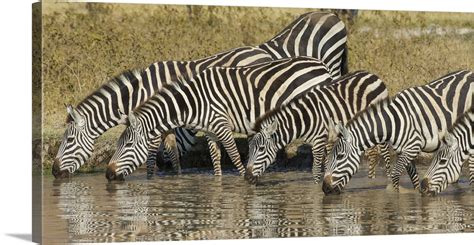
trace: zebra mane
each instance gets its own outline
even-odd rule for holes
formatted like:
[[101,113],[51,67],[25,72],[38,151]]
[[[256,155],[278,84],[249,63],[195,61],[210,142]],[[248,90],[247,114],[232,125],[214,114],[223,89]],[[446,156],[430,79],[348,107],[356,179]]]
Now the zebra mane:
[[456,119],[454,123],[451,124],[447,131],[447,132],[452,133],[454,128],[462,121],[467,118],[468,121],[470,121],[469,113],[470,114],[474,114],[474,103],[470,108],[470,109],[466,111],[460,116]]
[[266,113],[262,116],[257,119],[253,126],[253,130],[257,132],[261,130],[264,122],[268,119],[269,119],[278,113],[284,106],[280,106],[282,107],[277,107],[272,109]]
[[162,88],[155,94],[159,94],[162,91],[168,90],[169,91],[178,90],[182,88],[186,83],[186,81],[187,81],[185,77],[178,77],[176,82],[168,83],[163,85]]
[[[85,102],[91,100],[94,96],[103,94],[100,92],[107,88],[109,88],[115,85],[121,90],[119,91],[128,93],[128,87],[124,84],[125,80],[129,82],[134,88],[134,89],[138,89],[139,82],[135,82],[141,79],[141,75],[145,69],[132,69],[130,70],[126,70],[110,79],[104,84],[100,86],[100,87],[90,94],[77,105],[77,108],[82,108]],[[67,124],[72,121],[72,117],[68,114],[66,121]]]
[[392,102],[393,98],[389,97],[387,97],[375,103],[369,105],[364,109],[356,113],[346,124],[347,125],[348,125],[355,121],[359,120],[360,117],[368,113],[370,113],[377,110],[379,108],[383,108],[387,106]]

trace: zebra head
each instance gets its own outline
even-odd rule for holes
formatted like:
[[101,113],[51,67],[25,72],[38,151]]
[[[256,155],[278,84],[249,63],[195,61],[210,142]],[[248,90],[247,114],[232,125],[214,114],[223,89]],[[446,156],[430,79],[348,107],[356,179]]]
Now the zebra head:
[[439,149],[436,153],[428,170],[425,176],[421,182],[420,191],[421,193],[433,196],[439,193],[447,188],[448,184],[456,182],[459,178],[462,164],[460,148],[457,140],[452,134],[448,133],[443,139]]
[[325,194],[339,194],[350,179],[358,169],[360,162],[360,158],[363,152],[357,147],[354,134],[339,122],[336,126],[330,119],[332,125],[329,127],[333,127],[338,136],[333,148],[328,156],[327,169],[324,176],[323,185],[323,190]]
[[109,181],[114,180],[123,180],[123,177],[130,174],[146,161],[148,153],[149,146],[147,142],[147,135],[145,132],[143,122],[131,112],[129,113],[128,118],[129,125],[121,135],[118,141],[116,150],[109,163],[106,172],[106,177]]
[[262,127],[261,131],[254,135],[252,139],[249,143],[249,157],[247,167],[247,171],[246,175],[253,178],[249,178],[249,180],[253,180],[258,177],[262,175],[266,168],[274,162],[276,158],[278,147],[275,136],[278,126],[278,121],[272,121],[272,122],[263,127]]
[[52,174],[57,178],[62,178],[67,177],[85,163],[85,162],[91,155],[93,151],[95,138],[87,129],[87,122],[86,118],[79,110],[75,109],[70,105],[66,105],[67,112],[69,116],[68,124],[58,151],[53,163]]

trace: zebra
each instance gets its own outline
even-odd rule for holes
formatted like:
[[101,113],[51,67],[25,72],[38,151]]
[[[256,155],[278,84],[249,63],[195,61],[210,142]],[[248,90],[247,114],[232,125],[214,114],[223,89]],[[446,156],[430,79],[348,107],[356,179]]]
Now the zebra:
[[448,184],[457,182],[459,178],[462,166],[465,161],[468,160],[470,176],[470,184],[474,184],[474,106],[462,116],[459,117],[447,133],[443,139],[439,149],[436,153],[428,170],[421,182],[420,191],[425,194],[435,195],[446,189]]
[[[257,178],[262,175],[266,168],[275,161],[277,152],[296,139],[301,139],[305,142],[312,145],[313,165],[313,175],[315,183],[319,183],[321,172],[321,164],[324,160],[326,152],[325,148],[331,149],[329,143],[335,140],[331,118],[337,121],[347,122],[354,114],[369,105],[388,97],[388,91],[384,83],[376,75],[363,71],[357,71],[339,78],[329,85],[322,87],[316,87],[307,92],[303,97],[293,100],[289,103],[267,113],[256,121],[255,131],[260,130],[253,137],[249,144],[249,158],[247,166],[247,176],[253,176],[247,179],[255,183]],[[386,166],[390,167],[390,155],[384,146],[383,154]],[[371,165],[377,163],[372,158]]]
[[[85,163],[93,151],[95,140],[109,129],[125,122],[125,118],[119,111],[127,113],[146,101],[165,85],[188,77],[211,66],[240,66],[270,61],[271,57],[263,50],[253,47],[243,47],[224,52],[205,58],[193,61],[165,61],[153,63],[147,68],[140,72],[136,71],[126,71],[115,77],[88,96],[75,108],[70,105],[66,106],[68,114],[67,127],[53,165],[52,172],[57,179],[67,177]],[[146,166],[153,166],[157,149],[152,149]],[[183,144],[194,145],[193,137],[188,137],[182,141],[180,147],[187,148]],[[177,135],[183,135],[187,134],[194,136],[194,132],[185,132],[178,130]],[[153,168],[149,168],[147,175],[152,176]]]
[[303,56],[314,57],[320,59],[323,63],[327,65],[333,78],[337,78],[348,73],[348,51],[346,43],[347,39],[347,32],[344,23],[335,14],[326,12],[310,12],[300,16],[274,37],[268,41],[258,46],[260,48],[264,50],[271,55],[274,60],[285,58]]
[[359,167],[361,152],[377,144],[388,142],[397,153],[397,161],[390,173],[394,190],[399,190],[399,181],[402,170],[406,169],[415,188],[419,190],[419,181],[415,166],[412,161],[416,158],[421,151],[432,152],[438,149],[440,144],[440,134],[443,135],[456,118],[470,108],[473,102],[474,82],[474,74],[470,71],[462,70],[448,74],[425,85],[406,89],[396,94],[394,98],[385,100],[370,106],[356,115],[344,126],[340,123],[336,125],[336,131],[339,136],[328,158],[328,168],[323,181],[323,190],[326,194],[339,193]]
[[[328,69],[320,60],[310,57],[298,57],[278,60],[245,67],[211,67],[193,77],[191,81],[177,83],[167,86],[136,110],[128,115],[129,125],[119,139],[116,152],[111,159],[106,172],[106,176],[108,180],[121,179],[135,170],[145,161],[149,144],[156,146],[160,144],[161,135],[171,129],[178,127],[184,127],[206,132],[210,140],[218,147],[217,141],[221,142],[236,167],[241,175],[245,173],[232,133],[234,132],[248,135],[255,133],[251,125],[256,119],[272,109],[302,95],[306,91],[314,86],[329,84],[333,81]],[[220,164],[220,159],[218,155],[212,155],[213,165]]]
[[[108,82],[85,99],[75,108],[67,106],[68,115],[67,127],[53,165],[53,175],[57,178],[67,177],[87,161],[92,152],[95,140],[108,129],[122,122],[125,118],[116,119],[116,112],[119,108],[109,99],[103,97],[109,97],[117,101],[137,98],[133,94],[140,94],[141,102],[146,101],[163,84],[170,83],[181,77],[197,73],[210,66],[242,66],[264,62],[274,59],[302,56],[311,56],[319,58],[329,67],[334,77],[347,73],[347,34],[344,23],[333,14],[327,13],[310,12],[302,15],[293,22],[275,37],[257,47],[243,47],[225,52],[206,58],[194,61],[180,62],[172,61],[157,63],[154,68],[150,67],[150,72],[141,75],[151,83],[147,86],[141,85],[142,76],[134,77],[134,73],[127,71]],[[176,137],[174,142],[173,134],[165,134],[164,148],[172,160],[174,167],[179,171],[178,157],[183,155],[195,145],[195,132],[178,128],[175,131]],[[152,178],[157,149],[150,149],[150,154],[147,160],[147,177]],[[220,154],[214,146],[211,140],[209,142],[211,154]],[[86,126],[77,125],[76,121],[90,122]],[[122,112],[126,114],[133,108],[128,108]],[[134,105],[139,105],[134,101],[128,101]],[[125,98],[117,98],[118,93]],[[142,91],[144,87],[151,91]],[[99,109],[98,105],[102,105],[103,110]],[[135,88],[142,89],[138,93]],[[121,91],[115,91],[127,87]]]

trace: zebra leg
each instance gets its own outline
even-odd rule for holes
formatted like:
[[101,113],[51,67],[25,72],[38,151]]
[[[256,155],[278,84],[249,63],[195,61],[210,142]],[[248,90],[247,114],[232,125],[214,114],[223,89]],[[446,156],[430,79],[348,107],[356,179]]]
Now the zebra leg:
[[471,185],[473,185],[474,183],[474,154],[470,154],[468,162],[469,168],[470,184]]
[[167,153],[171,160],[173,168],[178,175],[181,175],[182,171],[181,172],[181,167],[179,159],[179,152],[177,147],[176,138],[174,132],[169,132],[171,133],[166,134],[164,138],[164,149]]
[[312,168],[312,173],[314,182],[317,184],[319,183],[321,178],[322,172],[322,164],[324,160],[324,164],[326,163],[325,158],[326,150],[324,146],[324,142],[319,142],[321,143],[314,144],[312,148],[313,163]]
[[212,162],[213,163],[214,173],[215,176],[220,176],[222,175],[221,164],[221,150],[219,145],[211,136],[207,135],[206,136],[207,140]]
[[374,146],[366,151],[366,154],[368,158],[368,178],[373,178],[377,177],[375,175],[376,168],[378,161],[378,151],[377,146]]
[[241,176],[244,176],[245,172],[245,169],[241,161],[240,154],[238,151],[231,129],[227,124],[221,125],[223,124],[216,124],[214,128],[215,128],[214,132],[218,139],[223,145],[232,161],[234,165],[238,170]]
[[161,143],[161,137],[157,137],[149,140],[149,148],[148,155],[146,163],[147,175],[147,179],[151,179],[153,177],[154,173],[154,169],[156,162],[157,158],[156,160],[157,153],[158,154]]
[[420,190],[419,180],[419,176],[418,176],[415,164],[414,164],[412,160],[411,162],[406,165],[405,168],[407,172],[408,173],[412,183],[414,185],[414,189]]
[[398,155],[398,158],[396,163],[393,169],[392,168],[391,177],[393,186],[395,190],[399,190],[399,183],[402,172],[405,168],[408,173],[413,184],[415,189],[419,189],[419,178],[415,167],[413,162],[412,161],[416,158],[419,153],[419,150],[414,150],[416,151],[402,153]]
[[146,163],[147,177],[147,179],[152,179],[154,172],[155,168],[155,164],[157,161],[157,159],[158,149],[152,149],[150,146]]
[[197,144],[195,135],[197,134],[197,131],[196,131],[189,129],[181,128],[177,128],[173,131],[175,131],[176,141],[178,149],[180,154],[179,157],[181,157],[184,155]]
[[388,143],[382,143],[384,144],[380,144],[380,154],[381,154],[383,159],[384,159],[385,164],[385,168],[387,177],[390,177],[391,162],[391,158],[390,154],[389,147]]

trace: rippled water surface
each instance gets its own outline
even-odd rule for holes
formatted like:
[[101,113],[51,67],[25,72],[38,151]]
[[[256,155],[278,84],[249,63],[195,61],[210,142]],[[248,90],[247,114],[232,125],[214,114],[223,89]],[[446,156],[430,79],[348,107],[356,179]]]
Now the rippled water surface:
[[367,173],[363,168],[352,180],[343,194],[336,196],[324,196],[320,185],[313,184],[309,170],[279,171],[268,172],[261,178],[258,186],[251,186],[233,172],[224,172],[223,177],[213,177],[210,172],[187,171],[181,176],[157,176],[152,180],[146,180],[144,172],[138,172],[122,183],[108,183],[103,174],[77,175],[66,181],[54,181],[52,177],[44,177],[44,242],[93,242],[172,240],[260,238],[281,237],[425,233],[462,232],[474,232],[474,195],[465,175],[461,179],[460,183],[453,185],[444,193],[436,197],[423,197],[412,189],[408,179],[404,177],[402,184],[405,188],[398,194],[386,188],[387,180],[380,169],[376,179],[368,180]]

